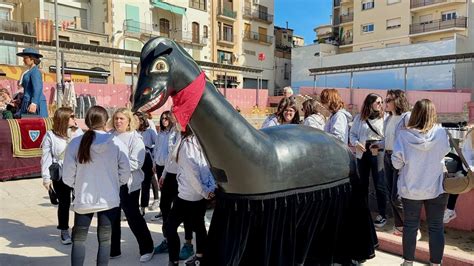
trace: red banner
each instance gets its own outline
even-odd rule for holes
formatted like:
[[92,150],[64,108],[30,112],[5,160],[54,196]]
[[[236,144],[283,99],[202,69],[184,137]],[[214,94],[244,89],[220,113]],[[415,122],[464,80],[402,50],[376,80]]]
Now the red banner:
[[10,128],[12,138],[13,154],[14,157],[19,157],[28,158],[32,157],[41,156],[41,144],[46,131],[52,128],[51,119],[35,118],[28,119],[9,119],[8,121]]

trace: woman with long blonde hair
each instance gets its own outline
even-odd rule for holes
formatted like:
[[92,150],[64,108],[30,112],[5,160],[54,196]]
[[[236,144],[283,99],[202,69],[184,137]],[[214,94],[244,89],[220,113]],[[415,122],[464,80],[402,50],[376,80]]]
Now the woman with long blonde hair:
[[395,142],[391,159],[394,167],[399,170],[398,193],[402,200],[404,212],[403,243],[403,251],[404,265],[412,265],[415,258],[417,232],[419,228],[421,209],[424,204],[429,232],[430,260],[431,265],[441,265],[444,251],[444,236],[443,217],[448,198],[443,188],[444,170],[444,157],[450,151],[450,147],[446,131],[438,124],[435,105],[429,99],[423,99],[415,103],[406,129],[401,130]]
[[[137,121],[134,117],[132,111],[126,108],[120,108],[114,112],[111,123],[112,129],[111,133],[119,139],[127,148],[131,172],[127,184],[120,187],[120,205],[125,214],[128,223],[139,244],[140,258],[140,262],[148,262],[153,256],[153,252],[154,248],[151,234],[143,217],[140,211],[139,203],[140,191],[144,177],[142,167],[144,163],[146,151],[142,136],[136,130],[138,126]],[[120,220],[117,218],[112,227],[112,239],[110,257],[115,258],[121,256],[120,240],[121,236]]]

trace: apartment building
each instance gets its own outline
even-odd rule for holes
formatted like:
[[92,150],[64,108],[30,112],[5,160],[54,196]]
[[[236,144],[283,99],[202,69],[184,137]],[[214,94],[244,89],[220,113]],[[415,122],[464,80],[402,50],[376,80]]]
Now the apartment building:
[[[66,62],[65,79],[91,83],[107,83],[110,72],[110,58],[104,57],[98,57],[94,54],[86,51],[78,52],[82,46],[108,46],[109,35],[111,30],[109,1],[105,0],[90,1],[86,0],[78,1],[58,0],[58,21],[61,27],[59,34],[59,40],[70,44],[78,44],[71,51],[64,53],[64,61]],[[44,77],[46,82],[55,82],[56,60],[55,50],[51,45],[54,40],[53,29],[54,16],[54,0],[4,0],[0,5],[0,31],[6,35],[0,49],[2,56],[0,63],[14,65],[22,65],[21,60],[15,55],[19,49],[30,46],[35,45],[44,56],[41,66],[45,73]],[[49,28],[40,29],[36,27],[40,24],[49,25]],[[43,38],[38,38],[38,31],[45,31]]]
[[372,0],[333,0],[333,26],[334,38],[339,46],[339,52],[342,53],[419,43],[453,39],[456,34],[467,36],[471,35],[468,28],[474,21],[468,14],[472,14],[474,2],[470,0],[382,0],[378,1]]
[[274,95],[282,95],[283,91],[281,90],[285,87],[291,85],[291,52],[294,45],[293,38],[293,34],[294,30],[290,28],[286,27],[286,28],[276,26],[274,27],[275,45],[275,88]]
[[212,4],[213,14],[211,22],[214,39],[212,40],[213,50],[212,58],[215,63],[245,67],[262,70],[262,73],[257,73],[242,71],[235,71],[223,69],[219,70],[212,70],[212,77],[217,87],[238,88],[259,88],[268,89],[270,94],[273,95],[274,85],[274,51],[273,22],[274,0],[242,0],[238,1],[230,0],[212,0]]

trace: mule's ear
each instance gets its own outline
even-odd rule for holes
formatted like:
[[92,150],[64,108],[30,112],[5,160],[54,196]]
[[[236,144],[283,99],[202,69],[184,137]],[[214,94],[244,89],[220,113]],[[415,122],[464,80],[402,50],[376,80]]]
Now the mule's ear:
[[159,43],[157,47],[155,48],[154,53],[154,57],[156,57],[160,56],[164,54],[170,54],[173,49],[173,48],[163,43]]

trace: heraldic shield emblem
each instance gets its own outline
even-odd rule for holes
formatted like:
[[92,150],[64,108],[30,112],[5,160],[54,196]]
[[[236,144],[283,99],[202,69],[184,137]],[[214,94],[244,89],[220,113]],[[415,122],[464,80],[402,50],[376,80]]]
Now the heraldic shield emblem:
[[38,139],[40,135],[40,130],[30,130],[28,131],[30,139],[34,142],[37,140],[38,140]]

